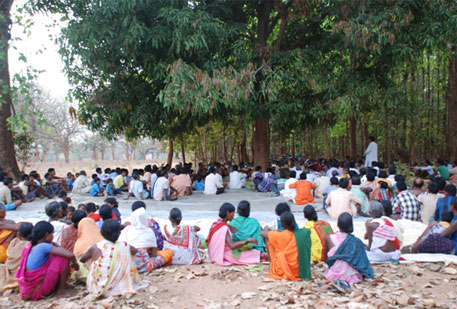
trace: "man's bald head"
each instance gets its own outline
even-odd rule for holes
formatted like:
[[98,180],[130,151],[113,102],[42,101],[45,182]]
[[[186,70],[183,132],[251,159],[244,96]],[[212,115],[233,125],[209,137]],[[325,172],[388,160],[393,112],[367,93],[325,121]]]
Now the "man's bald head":
[[413,183],[413,187],[415,187],[421,189],[423,187],[424,183],[423,179],[419,177],[415,179]]

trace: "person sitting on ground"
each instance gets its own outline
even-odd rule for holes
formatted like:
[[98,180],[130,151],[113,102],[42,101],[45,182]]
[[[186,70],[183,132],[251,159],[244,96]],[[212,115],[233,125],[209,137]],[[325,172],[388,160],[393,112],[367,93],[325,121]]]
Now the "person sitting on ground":
[[108,205],[105,204],[101,206],[99,210],[99,214],[101,218],[101,220],[96,222],[96,224],[98,228],[100,231],[104,221],[108,220],[113,219],[113,215],[112,208]]
[[257,244],[253,246],[255,248],[264,252],[265,252],[265,245],[263,239],[260,235],[262,228],[259,223],[255,218],[250,217],[250,203],[245,200],[239,202],[237,212],[239,216],[232,220],[229,224],[233,237],[233,241],[243,241],[252,238],[257,239]]
[[76,208],[72,206],[69,206],[68,209],[67,215],[67,219],[71,220],[72,217],[76,210]]
[[115,186],[113,184],[113,180],[110,178],[109,177],[106,181],[106,192],[108,196],[115,196],[121,194],[121,192],[115,188]]
[[173,186],[176,190],[178,194],[178,196],[188,196],[192,194],[192,183],[190,175],[189,176],[190,171],[187,169],[183,169],[177,176],[173,177]]
[[[36,196],[35,192],[29,192],[29,186],[31,185],[35,187],[35,185],[34,183],[29,181],[29,177],[27,174],[23,174],[21,177],[21,183],[20,181],[17,187],[18,188],[21,190],[21,196],[24,196],[25,200],[24,198],[23,202],[32,202],[36,197]],[[12,193],[13,195],[13,190]]]
[[324,172],[321,172],[321,175],[314,180],[314,185],[315,183],[316,189],[314,190],[315,196],[315,197],[320,198],[324,198],[324,193],[326,192],[327,188],[331,186],[330,178],[327,177]]
[[197,180],[195,182],[195,189],[196,191],[200,191],[203,192],[205,188],[204,182],[204,178],[200,175],[197,175]]
[[228,184],[229,189],[239,189],[244,188],[244,187],[246,183],[246,179],[247,175],[238,171],[238,167],[239,166],[235,165],[232,167],[232,171],[230,174],[229,179],[230,177],[229,186]]
[[78,225],[81,220],[87,217],[87,216],[86,212],[81,210],[77,210],[72,216],[71,218],[72,224],[68,225],[63,228],[61,239],[62,238],[61,242],[61,246],[65,249],[73,253],[75,244],[78,238]]
[[60,220],[59,218],[59,221],[64,223],[68,225],[72,223],[70,219],[67,218],[68,212],[68,208],[69,208],[67,203],[62,201],[58,201],[59,205],[60,204],[62,212],[62,216]]
[[[157,246],[158,250],[163,250],[163,246],[164,238],[159,224],[157,221],[150,217],[148,217],[148,222],[147,226],[153,231],[156,237]],[[136,201],[132,204],[131,209],[133,214],[137,209],[142,208],[146,211],[146,204],[142,201]],[[127,223],[131,222],[131,218],[127,218],[126,221]]]
[[432,221],[418,238],[414,244],[409,246],[403,247],[401,251],[403,253],[431,253],[454,254],[456,243],[446,237],[444,237],[440,234],[443,232],[449,227],[454,215],[449,212],[444,212],[442,215],[442,221],[438,222]]
[[397,184],[397,196],[393,202],[393,207],[395,216],[404,219],[415,221],[420,221],[420,203],[414,194],[413,194],[407,190],[406,182],[398,181]]
[[324,221],[319,221],[318,216],[315,209],[313,205],[308,205],[303,208],[304,216],[308,221],[304,227],[310,231],[311,243],[311,260],[319,262],[320,261],[325,261],[325,251],[326,253],[325,244],[326,246],[325,240],[328,235],[333,234],[332,228],[328,222]]
[[102,240],[103,238],[97,226],[96,222],[92,219],[88,217],[84,217],[79,221],[77,231],[78,229],[78,237],[75,243],[73,252],[78,259],[93,245]]
[[6,219],[6,208],[4,204],[0,203],[0,263],[4,263],[7,258],[7,252],[10,242],[17,236],[18,227],[13,220]]
[[351,181],[352,185],[351,188],[351,192],[358,198],[362,201],[360,210],[365,213],[367,211],[369,200],[366,194],[362,191],[360,187],[361,183],[360,176],[356,175],[355,175],[351,177]]
[[444,187],[444,197],[438,199],[434,215],[434,220],[437,222],[441,221],[441,214],[444,212],[450,212],[450,206],[451,202],[456,195],[457,191],[457,189],[455,185],[449,184]]
[[49,295],[55,290],[56,296],[65,297],[74,295],[76,291],[67,289],[67,280],[69,276],[69,261],[74,269],[79,269],[79,266],[73,253],[61,247],[57,247],[52,244],[54,232],[53,225],[45,221],[40,221],[32,229],[31,241],[23,251],[21,257],[21,261],[16,275],[18,279],[18,284],[22,300],[39,300]]
[[288,180],[285,182],[284,186],[284,190],[280,191],[280,194],[285,198],[288,200],[293,200],[296,196],[297,192],[295,188],[290,188],[290,185],[296,182],[297,181],[296,176],[296,171],[290,171]]
[[68,224],[65,223],[60,221],[63,217],[63,213],[62,208],[59,202],[54,201],[47,204],[45,208],[45,212],[49,219],[50,224],[53,226],[54,234],[54,240],[60,247],[61,243],[61,240],[63,228]]
[[12,178],[5,178],[3,182],[4,186],[0,186],[0,203],[4,203],[6,211],[9,211],[17,209],[18,207],[22,205],[22,201],[21,200],[17,200],[13,202],[12,198],[11,189],[13,186],[13,182]]
[[[268,226],[270,230],[280,230],[282,231],[283,229],[280,223],[280,217],[282,213],[288,211],[290,212],[291,211],[290,206],[286,203],[278,203],[275,208],[275,212],[277,216],[276,220],[270,225]],[[296,229],[299,229],[299,227],[297,224]]]
[[232,234],[227,223],[233,219],[235,211],[235,207],[229,203],[224,203],[219,210],[219,219],[215,222],[211,226],[207,240],[209,257],[212,263],[223,266],[234,265],[255,264],[262,261],[262,251],[255,249],[248,249],[257,243],[257,241],[254,237],[243,241],[233,241]]
[[330,178],[330,186],[327,187],[323,194],[323,208],[326,213],[327,211],[327,202],[326,204],[327,199],[331,192],[337,190],[339,187],[339,179],[336,177],[334,176]]
[[31,173],[30,175],[23,175],[22,180],[22,181],[19,185],[19,186],[22,190],[24,194],[29,200],[30,201],[34,200],[36,198],[40,198],[49,197],[45,190],[43,188],[40,183],[38,183],[34,180],[33,176],[37,177]]
[[326,261],[329,267],[325,272],[326,279],[330,281],[338,280],[342,280],[348,283],[358,283],[362,282],[364,276],[368,278],[372,278],[374,274],[365,250],[365,246],[362,241],[353,235],[353,223],[352,214],[345,212],[339,215],[337,223],[339,230],[337,233],[329,235],[326,239]]
[[400,248],[400,242],[397,236],[396,230],[392,223],[386,219],[382,218],[384,211],[383,205],[377,201],[370,202],[369,213],[373,219],[365,222],[366,233],[364,238],[368,240],[368,249],[366,253],[370,261],[380,261],[399,260],[401,255]]
[[119,205],[117,200],[113,197],[107,197],[104,202],[112,208],[112,218],[120,223],[121,223],[121,215],[119,211]]
[[15,238],[9,243],[7,251],[7,258],[4,263],[3,267],[0,271],[0,287],[3,290],[14,288],[18,286],[16,274],[21,260],[21,256],[22,252],[30,242],[33,224],[26,222],[18,225],[18,237]]
[[116,190],[121,191],[127,191],[128,187],[128,183],[125,183],[125,176],[126,178],[128,174],[128,170],[124,169],[122,169],[121,174],[117,175],[115,179],[113,181],[114,187],[115,185]]
[[102,219],[100,215],[96,213],[99,208],[95,203],[90,202],[85,204],[85,210],[89,218],[93,219],[96,222]]
[[139,200],[143,200],[148,198],[149,194],[144,188],[144,186],[143,182],[139,180],[140,176],[138,172],[139,171],[135,171],[131,174],[133,179],[130,183],[130,187],[129,188],[127,197],[124,199],[127,200],[133,196]]
[[281,191],[285,189],[285,183],[287,182],[289,175],[289,170],[287,169],[280,169],[279,172],[279,177],[273,184],[273,189],[276,195],[279,196]]
[[258,192],[262,192],[264,193],[269,192],[271,188],[272,188],[275,181],[275,176],[272,172],[272,168],[267,168],[266,172],[265,174],[259,173],[257,174],[256,178],[260,180],[255,187]]
[[392,194],[387,182],[383,181],[378,181],[375,190],[371,193],[371,197],[370,199],[371,201],[375,200],[379,201],[386,200],[391,200],[392,198]]
[[100,185],[101,180],[98,177],[93,180],[93,184],[92,184],[90,192],[90,196],[96,197],[99,196],[104,196],[103,190]]
[[155,234],[148,225],[148,217],[144,208],[140,207],[131,213],[130,224],[122,230],[119,240],[124,241],[136,248],[137,252],[134,256],[136,266],[139,273],[148,272],[168,264],[172,259],[173,254],[171,250],[164,250],[158,251],[157,246],[157,240]]
[[70,197],[67,197],[67,192],[63,190],[61,190],[60,192],[59,190],[58,196],[57,194],[58,200],[56,201],[60,202],[64,202],[68,205],[70,205],[72,200],[71,199]]
[[89,181],[87,178],[86,172],[83,170],[79,172],[81,173],[80,174],[74,182],[73,184],[73,188],[72,193],[79,194],[90,193],[92,186],[91,186]]
[[132,256],[136,254],[138,250],[124,241],[119,241],[120,232],[120,224],[114,220],[106,220],[103,225],[101,233],[104,239],[91,246],[79,260],[83,263],[91,261],[87,281],[87,288],[91,296],[95,298],[121,295],[128,294],[135,294],[139,282],[139,278],[136,266]]
[[365,192],[373,192],[376,187],[376,183],[375,178],[376,180],[376,174],[374,174],[373,170],[370,170],[370,172],[367,172],[366,176],[366,180],[364,183],[362,180],[361,189]]
[[44,176],[44,178],[42,184],[48,196],[53,196],[57,195],[60,190],[59,189],[59,184],[55,181],[54,181],[52,176],[50,173],[46,173]]
[[67,176],[67,185],[70,191],[72,192],[73,190],[73,185],[75,181],[75,175],[71,174],[73,173],[68,173]]
[[289,185],[289,188],[296,188],[297,192],[297,194],[293,200],[293,202],[297,205],[304,205],[310,203],[314,203],[314,199],[312,191],[315,187],[313,183],[309,181],[306,180],[307,175],[304,171],[300,175],[300,180],[294,183]]
[[[350,182],[347,178],[343,178],[339,180],[339,188],[330,193],[327,199],[327,210],[331,218],[335,220],[339,217],[341,213],[347,212],[354,216],[358,213],[361,214],[360,209],[362,201],[355,196],[350,190]],[[356,207],[352,206],[352,202],[356,204]]]
[[438,167],[436,169],[436,174],[439,174],[444,180],[448,181],[450,177],[450,174],[448,169],[445,165],[445,164],[444,160],[440,159],[438,159],[437,162]]
[[283,231],[270,231],[267,227],[261,234],[265,239],[268,251],[268,255],[270,260],[270,271],[267,277],[279,280],[284,279],[294,281],[311,279],[310,261],[311,249],[311,241],[309,229],[297,229],[295,219],[291,212],[283,212],[280,218]]
[[410,190],[409,191],[417,197],[420,197],[418,196],[424,193],[423,187],[424,185],[424,181],[422,178],[418,177],[416,178],[415,178],[413,182],[412,189]]
[[159,174],[158,172],[158,176],[159,176],[153,185],[153,188],[152,195],[155,201],[160,201],[164,200],[173,201],[178,199],[178,194],[175,188],[171,186],[169,181],[168,178],[168,173],[165,169]]
[[164,249],[173,251],[173,255],[171,264],[200,264],[204,262],[205,258],[205,252],[204,237],[198,234],[201,228],[197,226],[181,225],[182,214],[179,208],[173,208],[170,212],[169,219],[171,223],[171,226],[165,225],[164,228],[165,238],[164,245]]
[[439,197],[438,192],[438,185],[434,182],[430,182],[428,185],[428,192],[425,193],[418,196],[418,199],[421,204],[421,218],[423,223],[428,225],[433,219]]
[[212,167],[208,169],[208,174],[205,179],[205,185],[204,194],[208,195],[212,195],[216,194],[217,195],[223,193],[225,190],[225,186],[222,181],[222,178],[216,172],[216,168]]

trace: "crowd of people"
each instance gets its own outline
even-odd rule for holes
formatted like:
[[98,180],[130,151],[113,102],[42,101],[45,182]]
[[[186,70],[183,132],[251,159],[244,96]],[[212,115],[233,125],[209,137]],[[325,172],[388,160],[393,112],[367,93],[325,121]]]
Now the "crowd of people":
[[[314,160],[301,160],[293,162],[276,162],[263,172],[261,166],[253,169],[240,164],[231,166],[214,163],[207,167],[200,164],[195,172],[190,164],[178,165],[173,168],[152,166],[133,170],[131,174],[125,169],[96,169],[90,182],[85,171],[65,177],[57,177],[53,168],[43,178],[35,171],[22,176],[22,181],[15,186],[13,180],[4,174],[0,174],[0,239],[0,262],[5,264],[0,279],[4,289],[18,286],[23,300],[37,300],[54,293],[61,296],[72,294],[67,285],[69,277],[85,283],[89,292],[94,298],[135,292],[141,286],[138,274],[151,272],[158,268],[173,264],[201,264],[207,259],[220,266],[265,263],[270,265],[269,278],[295,280],[310,280],[312,263],[324,261],[329,265],[324,276],[340,291],[352,290],[350,285],[374,276],[369,262],[399,260],[404,253],[433,253],[456,254],[457,230],[457,189],[453,183],[457,172],[456,164],[449,166],[440,158],[434,168],[431,164],[414,168],[416,175],[410,183],[405,175],[398,174],[396,166],[386,166],[381,162],[371,161],[368,168],[361,162],[346,162]],[[162,227],[146,212],[145,198],[172,201],[199,190],[206,194],[223,194],[228,186],[230,191],[245,188],[260,192],[272,192],[286,199],[275,208],[277,219],[264,227],[250,215],[250,203],[242,200],[236,207],[229,203],[220,205],[219,217],[211,226],[208,235],[201,235],[199,226],[182,225],[182,212],[176,207],[169,212],[169,224]],[[35,224],[7,220],[5,213],[37,198],[51,198],[44,210],[49,219]],[[428,226],[413,245],[403,246],[403,228],[398,219],[424,222]],[[70,193],[106,197],[101,207],[91,202],[72,206]],[[135,198],[129,218],[122,218],[118,208],[117,195],[124,195],[124,199]],[[353,220],[355,216],[366,217],[364,242],[353,235]],[[299,227],[287,201],[303,207],[304,227]],[[337,222],[338,231],[334,231],[329,222],[317,219],[321,211]],[[322,204],[316,202],[316,198],[322,199]]]

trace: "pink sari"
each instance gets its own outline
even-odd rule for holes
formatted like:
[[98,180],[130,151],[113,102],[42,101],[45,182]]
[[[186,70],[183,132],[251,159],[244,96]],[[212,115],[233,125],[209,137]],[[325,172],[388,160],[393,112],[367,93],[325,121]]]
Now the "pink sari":
[[31,243],[29,243],[22,253],[21,260],[16,274],[20,291],[21,297],[24,300],[38,300],[52,293],[56,286],[60,275],[68,264],[68,259],[63,257],[57,256],[50,254],[46,263],[36,270],[26,270],[26,264],[28,256],[33,247]]
[[228,232],[230,237],[232,237],[232,233],[227,225],[224,225],[211,235],[212,236],[208,244],[208,251],[210,259],[215,264],[224,266],[235,265],[239,265],[260,263],[261,251],[255,249],[247,250],[243,250],[238,258],[234,258],[232,251],[226,243],[226,236]]
[[[325,271],[325,275],[326,279],[330,281],[337,280],[344,280],[350,283],[358,283],[362,282],[363,278],[362,274],[361,274],[346,262],[342,260],[337,260],[333,265],[333,266]],[[334,255],[338,248],[344,241],[347,235],[338,231],[337,233],[330,235],[331,240],[334,245],[329,251],[327,255],[330,257]]]

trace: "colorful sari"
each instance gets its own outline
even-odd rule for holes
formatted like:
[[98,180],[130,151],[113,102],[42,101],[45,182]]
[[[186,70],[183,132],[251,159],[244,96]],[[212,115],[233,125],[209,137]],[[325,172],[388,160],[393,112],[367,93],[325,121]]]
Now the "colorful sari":
[[6,241],[10,235],[14,232],[11,230],[0,230],[0,263],[5,263],[5,262],[7,258],[7,252],[9,243],[6,242]]
[[258,241],[258,245],[252,245],[257,249],[265,252],[265,245],[262,237],[260,233],[262,229],[259,223],[256,219],[248,217],[239,216],[232,221],[228,224],[239,231],[233,234],[233,241],[243,241],[249,238],[254,238]]
[[65,249],[71,252],[73,252],[75,245],[76,242],[78,238],[78,230],[79,229],[75,228],[74,224],[71,224],[63,228],[61,235],[62,240],[61,241],[61,246]]
[[159,223],[152,218],[148,218],[148,225],[153,231],[156,237],[157,245],[158,250],[163,250],[164,240],[164,238],[161,231]]
[[256,249],[246,250],[241,251],[239,257],[235,258],[232,251],[226,243],[227,232],[231,238],[232,234],[230,230],[228,225],[219,218],[218,221],[214,222],[210,229],[209,235],[207,239],[209,256],[211,261],[216,264],[221,266],[236,265],[253,264],[261,262],[261,251]]
[[[399,260],[401,255],[400,248],[400,242],[397,236],[396,230],[392,223],[385,219],[379,218],[372,221],[380,225],[373,231],[372,240],[370,249],[366,253],[369,261],[382,261]],[[395,245],[396,249],[395,251],[388,252],[384,252],[381,248],[385,246],[388,241],[392,241]]]
[[166,239],[164,243],[164,248],[173,251],[172,264],[199,264],[203,262],[205,258],[204,238],[195,231],[193,226],[183,225],[179,225],[175,227],[165,225],[164,228]]
[[334,246],[328,253],[327,263],[329,267],[325,272],[326,279],[330,281],[337,280],[344,280],[350,283],[358,283],[362,282],[364,276],[371,278],[373,277],[373,270],[365,252],[365,247],[361,240],[350,234],[340,232],[330,235],[331,241],[333,242]]
[[301,230],[296,230],[295,233],[287,230],[281,231],[270,231],[268,234],[268,241],[267,246],[270,258],[270,272],[267,276],[274,279],[280,280],[282,279],[294,281],[311,278],[310,263],[310,258],[311,242],[309,230],[303,229]]
[[14,238],[10,243],[8,247],[7,255],[8,255],[2,270],[0,270],[0,286],[3,290],[16,287],[18,285],[16,275],[19,265],[21,261],[21,256],[22,252],[27,246],[30,242],[23,240],[18,239],[20,238]]
[[304,227],[310,230],[311,244],[311,261],[324,261],[325,259],[324,255],[326,250],[325,245],[325,240],[328,235],[333,234],[333,231],[329,223],[324,221],[308,221]]
[[50,254],[48,260],[39,268],[35,270],[26,270],[26,264],[28,256],[33,247],[31,243],[29,243],[22,253],[20,263],[16,275],[22,300],[38,300],[52,293],[56,287],[61,274],[68,265],[68,259],[63,257]]
[[113,243],[106,240],[102,240],[95,245],[102,251],[101,257],[91,263],[89,274],[87,278],[87,287],[89,292],[92,297],[97,298],[105,295],[105,297],[136,293],[136,285],[139,281],[137,269],[130,251],[130,247],[126,242],[120,241]]
[[74,253],[77,259],[78,259],[93,245],[103,240],[104,239],[101,234],[94,220],[90,218],[83,218],[78,225],[78,238],[74,246]]

